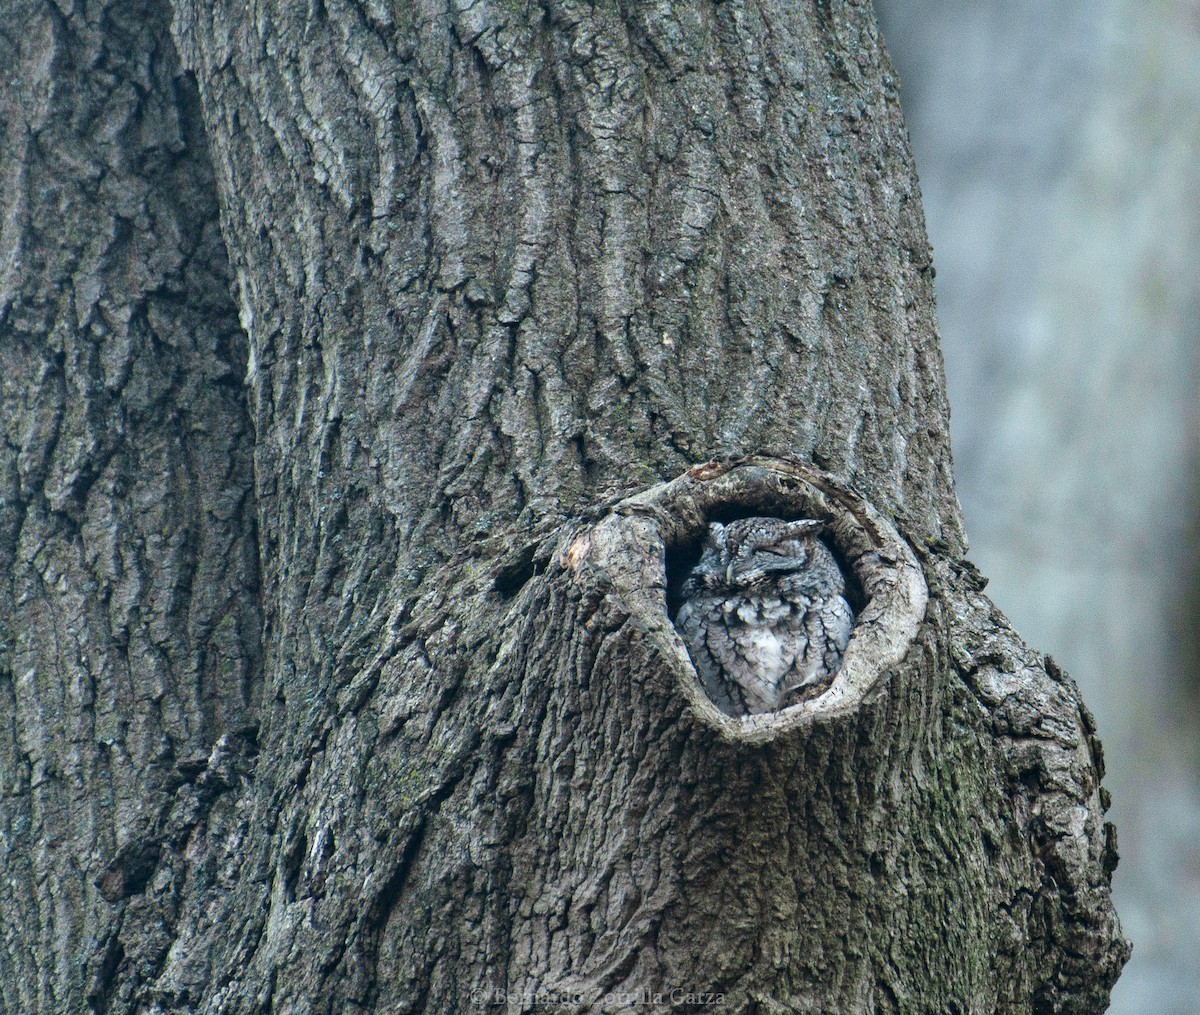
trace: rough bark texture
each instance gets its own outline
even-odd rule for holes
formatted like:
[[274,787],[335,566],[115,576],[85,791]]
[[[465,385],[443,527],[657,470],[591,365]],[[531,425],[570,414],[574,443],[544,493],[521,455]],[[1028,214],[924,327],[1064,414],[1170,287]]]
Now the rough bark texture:
[[165,8],[155,3],[99,4],[70,17],[48,3],[7,3],[0,45],[0,190],[4,207],[0,236],[0,718],[0,1008],[13,1013],[82,1011],[87,999],[104,1008],[114,987],[155,969],[173,942],[184,885],[171,879],[194,819],[184,812],[216,786],[201,774],[215,740],[254,727],[262,685],[257,554],[251,475],[253,440],[242,387],[246,344],[231,305],[214,188],[194,89],[180,78]]
[[[502,2],[147,4],[64,11],[30,2],[1,53],[13,90],[3,107],[5,432],[0,513],[4,805],[2,993],[8,1011],[307,1011],[626,1010],[655,994],[700,1009],[711,991],[733,1012],[1100,1012],[1126,952],[1107,893],[1115,853],[1102,823],[1099,749],[1073,683],[1011,633],[968,563],[953,488],[927,244],[895,89],[867,4]],[[774,720],[730,721],[705,701],[668,616],[668,594],[708,517],[764,510],[829,517],[865,616],[831,692]],[[214,218],[216,200],[244,335],[236,330]]]

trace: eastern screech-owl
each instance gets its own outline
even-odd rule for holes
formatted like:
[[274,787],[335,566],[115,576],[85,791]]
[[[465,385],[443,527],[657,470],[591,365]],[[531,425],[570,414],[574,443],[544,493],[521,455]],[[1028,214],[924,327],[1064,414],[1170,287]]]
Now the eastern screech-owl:
[[855,618],[846,597],[844,576],[828,547],[818,538],[824,526],[821,521],[751,517],[726,524],[712,522],[700,560],[685,581],[676,621],[709,697],[722,711],[732,715],[764,713],[778,710],[822,691],[837,673]]

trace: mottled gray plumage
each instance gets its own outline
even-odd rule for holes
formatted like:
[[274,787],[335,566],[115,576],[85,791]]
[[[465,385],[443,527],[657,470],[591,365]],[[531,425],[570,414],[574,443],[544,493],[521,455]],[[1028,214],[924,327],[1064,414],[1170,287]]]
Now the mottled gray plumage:
[[844,576],[828,547],[818,538],[824,524],[814,520],[787,521],[775,518],[756,517],[711,525],[702,556],[683,586],[684,601],[675,620],[709,696],[727,715],[755,714],[778,710],[823,690],[837,673],[855,620],[845,596]]

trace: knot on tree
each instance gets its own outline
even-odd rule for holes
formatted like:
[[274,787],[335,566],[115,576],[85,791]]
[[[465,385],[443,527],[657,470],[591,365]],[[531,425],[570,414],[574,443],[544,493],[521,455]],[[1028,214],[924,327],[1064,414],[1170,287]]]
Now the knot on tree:
[[674,662],[671,676],[696,715],[732,740],[764,740],[789,729],[853,711],[907,655],[926,612],[927,584],[912,551],[883,515],[841,481],[799,460],[760,456],[697,466],[680,477],[618,502],[602,523],[568,541],[559,555],[564,568],[577,571],[598,569],[665,658]]

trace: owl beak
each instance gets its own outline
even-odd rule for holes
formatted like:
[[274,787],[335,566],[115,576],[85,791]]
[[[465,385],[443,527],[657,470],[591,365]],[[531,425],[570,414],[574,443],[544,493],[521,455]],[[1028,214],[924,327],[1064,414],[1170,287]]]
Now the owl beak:
[[733,563],[728,564],[725,572],[727,583],[733,585],[734,567]]

